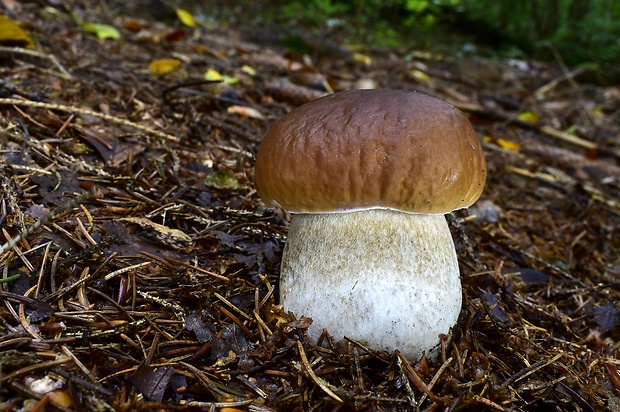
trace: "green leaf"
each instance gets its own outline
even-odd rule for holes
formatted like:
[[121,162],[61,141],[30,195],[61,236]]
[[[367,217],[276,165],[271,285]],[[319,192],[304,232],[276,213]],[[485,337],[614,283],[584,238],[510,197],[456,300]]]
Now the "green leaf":
[[534,124],[538,122],[539,121],[539,117],[536,113],[528,111],[524,111],[524,112],[519,113],[517,117],[518,119],[525,122]]
[[121,38],[120,32],[114,27],[110,25],[98,23],[93,23],[85,21],[75,14],[72,15],[74,19],[78,25],[88,32],[96,35],[99,39],[104,40],[108,39],[117,40]]
[[96,35],[99,39],[103,40],[110,39],[117,40],[121,38],[119,31],[114,27],[109,25],[97,23],[84,23],[83,28],[87,31]]
[[215,81],[220,80],[223,84],[230,85],[234,84],[238,82],[237,78],[225,75],[223,75],[214,69],[210,68],[211,69],[208,69],[204,76],[205,80],[211,81]]

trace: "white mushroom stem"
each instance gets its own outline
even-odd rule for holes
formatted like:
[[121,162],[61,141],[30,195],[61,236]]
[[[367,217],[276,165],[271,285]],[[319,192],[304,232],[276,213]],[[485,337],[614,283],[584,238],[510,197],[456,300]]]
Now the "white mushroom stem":
[[438,215],[408,214],[390,210],[374,209],[347,213],[311,214],[294,214],[291,223],[282,261],[280,295],[285,310],[312,318],[313,322],[308,331],[310,338],[317,339],[324,328],[338,340],[345,336],[355,339],[375,349],[391,351],[398,349],[408,358],[417,359],[424,353],[431,357],[436,357],[441,334],[449,334],[452,326],[456,324],[462,301],[458,263],[452,238],[444,216]]

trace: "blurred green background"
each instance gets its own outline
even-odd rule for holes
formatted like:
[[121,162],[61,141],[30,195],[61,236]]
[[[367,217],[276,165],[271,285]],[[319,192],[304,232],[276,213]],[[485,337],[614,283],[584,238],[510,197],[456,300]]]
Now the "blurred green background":
[[620,60],[620,1],[616,0],[273,0],[257,0],[250,2],[238,0],[199,2],[203,13],[220,24],[260,27],[275,27],[287,30],[294,34],[296,30],[315,34],[351,45],[371,48],[412,49],[451,53],[474,53],[478,55],[543,58],[554,58],[554,49],[568,64],[607,64]]

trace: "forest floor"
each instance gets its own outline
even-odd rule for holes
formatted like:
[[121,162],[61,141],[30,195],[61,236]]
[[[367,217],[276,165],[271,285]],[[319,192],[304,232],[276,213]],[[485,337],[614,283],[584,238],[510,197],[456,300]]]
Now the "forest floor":
[[[619,411],[620,403],[620,89],[581,82],[582,69],[565,68],[558,62],[474,58],[466,60],[420,52],[351,52],[342,45],[302,56],[275,45],[250,40],[242,31],[150,21],[93,7],[66,10],[57,2],[4,2],[7,16],[20,21],[36,47],[1,39],[0,58],[0,225],[4,242],[23,233],[18,242],[0,248],[0,410],[38,411],[170,410],[333,411],[358,410],[389,411],[475,410],[480,411]],[[343,344],[326,337],[320,346],[305,337],[306,318],[297,320],[278,304],[278,272],[289,219],[288,213],[264,207],[253,188],[254,153],[271,123],[291,109],[332,91],[369,87],[417,90],[450,102],[468,115],[482,142],[489,170],[485,192],[475,206],[450,217],[459,257],[464,293],[463,309],[451,341],[445,343],[437,363],[372,351],[349,337]],[[121,39],[97,39],[103,28],[85,23],[107,23],[119,29]]]

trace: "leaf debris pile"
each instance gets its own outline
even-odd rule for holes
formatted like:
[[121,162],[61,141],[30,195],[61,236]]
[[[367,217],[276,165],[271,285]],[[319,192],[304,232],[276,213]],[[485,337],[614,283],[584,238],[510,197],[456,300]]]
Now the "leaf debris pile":
[[[239,32],[197,25],[192,28],[112,14],[94,4],[75,3],[74,10],[25,2],[19,5],[19,20],[38,43],[32,51],[5,45],[0,48],[1,229],[4,242],[22,234],[15,244],[4,244],[0,258],[0,403],[2,410],[165,410],[170,409],[274,411],[279,410],[507,410],[608,411],[620,410],[620,196],[620,89],[580,82],[584,70],[572,71],[557,64],[512,60],[459,60],[419,52],[354,54],[345,50],[326,59],[321,50],[302,58],[275,45],[252,43]],[[330,92],[359,87],[387,87],[421,91],[449,101],[467,113],[483,141],[489,167],[488,187],[474,208],[451,216],[463,278],[465,304],[452,340],[444,340],[438,364],[370,350],[350,337],[343,343],[333,342],[339,331],[326,332],[318,345],[303,335],[312,319],[287,313],[277,302],[278,268],[287,228],[287,213],[264,208],[252,187],[253,155],[269,124],[292,108]],[[116,27],[121,39],[101,40],[82,23],[94,21]]]

